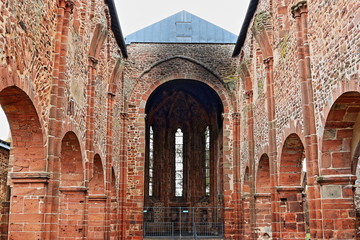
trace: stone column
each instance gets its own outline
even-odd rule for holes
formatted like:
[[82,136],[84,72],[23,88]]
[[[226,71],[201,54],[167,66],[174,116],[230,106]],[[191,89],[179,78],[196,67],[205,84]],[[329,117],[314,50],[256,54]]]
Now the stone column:
[[63,129],[62,125],[65,111],[65,80],[66,60],[68,45],[68,35],[70,18],[75,4],[73,1],[67,0],[59,0],[57,14],[57,19],[54,44],[54,62],[53,69],[50,101],[51,107],[49,115],[48,140],[48,171],[51,173],[50,180],[47,185],[45,217],[44,222],[46,221],[43,238],[46,239],[56,239],[58,234],[59,226],[58,208],[59,202],[59,196],[58,192],[59,184],[59,171],[60,167],[59,158],[61,150],[61,138]]
[[321,186],[322,207],[323,221],[323,230],[325,239],[356,239],[356,221],[354,201],[354,184],[356,179],[356,175],[329,175],[317,177],[317,181]]
[[282,186],[277,188],[280,200],[280,207],[281,239],[305,239],[306,235],[305,216],[305,207],[303,203],[303,196],[302,198],[303,187],[299,186]]
[[308,34],[307,27],[307,1],[302,1],[291,8],[293,17],[295,18],[297,31],[296,36],[297,36],[298,62],[300,75],[302,104],[304,126],[305,144],[305,152],[307,168],[307,199],[309,204],[310,230],[311,238],[319,239],[323,237],[322,228],[321,201],[320,192],[320,188],[315,179],[316,176],[319,175],[318,159],[318,143],[315,122],[313,92],[310,63],[310,56],[309,45],[307,35]]
[[60,187],[60,199],[59,228],[59,235],[57,239],[65,239],[74,238],[72,239],[80,238],[84,238],[86,234],[85,224],[85,195],[88,189],[84,187]]
[[109,239],[106,233],[105,228],[105,214],[107,211],[106,207],[107,197],[106,195],[101,194],[99,195],[89,195],[88,198],[88,205],[89,203],[88,210],[88,238],[94,240],[99,239],[97,240]]
[[275,238],[271,235],[273,234],[272,223],[272,202],[271,195],[273,194],[265,193],[257,193],[254,195],[255,201],[256,223],[257,223],[252,230],[253,234],[251,239],[263,239],[267,233],[268,236],[270,240]]
[[271,188],[272,216],[272,240],[280,239],[279,214],[279,200],[278,195],[276,191],[276,186],[278,186],[277,169],[277,159],[276,136],[276,128],[275,109],[274,90],[273,67],[273,57],[267,57],[264,61],[266,72],[266,79],[267,89],[266,94],[268,114],[269,136],[269,153],[270,175]]
[[47,186],[50,176],[50,174],[42,172],[29,172],[25,173],[12,173],[10,174],[12,186],[11,191],[9,219],[9,231],[8,233],[9,239],[42,239],[46,224],[44,223],[46,205],[45,200]]

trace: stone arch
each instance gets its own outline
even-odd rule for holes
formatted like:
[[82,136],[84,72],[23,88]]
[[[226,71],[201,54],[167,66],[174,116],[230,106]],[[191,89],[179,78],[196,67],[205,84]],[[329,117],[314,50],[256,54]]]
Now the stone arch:
[[144,70],[142,74],[141,73],[140,78],[144,75],[149,72],[154,68],[158,66],[163,63],[173,60],[178,59],[182,59],[188,61],[192,63],[200,66],[203,68],[215,77],[215,78],[220,79],[221,79],[218,74],[217,74],[213,71],[205,64],[192,58],[185,56],[180,55],[176,56],[172,56],[168,58],[163,59],[151,65],[148,69]]
[[64,136],[61,142],[60,167],[60,175],[59,214],[59,238],[67,237],[76,238],[81,238],[84,236],[85,196],[86,191],[84,178],[85,174],[85,170],[83,162],[81,147],[78,138],[74,132],[68,131]]
[[279,195],[280,203],[281,233],[281,239],[292,239],[292,237],[299,239],[304,239],[306,236],[306,231],[308,228],[306,224],[309,221],[305,221],[305,212],[306,198],[302,196],[306,191],[306,186],[303,186],[303,180],[304,176],[303,167],[305,156],[303,144],[299,136],[295,133],[291,133],[285,140],[283,144],[280,156],[279,177],[279,186],[277,189]]
[[[139,113],[144,115],[146,102],[150,96],[153,91],[161,85],[165,83],[173,80],[182,79],[188,79],[198,81],[203,83],[207,85],[211,88],[217,93],[221,100],[224,106],[224,113],[230,113],[233,111],[230,97],[227,93],[227,91],[222,82],[221,78],[214,72],[208,67],[204,64],[191,58],[184,56],[175,56],[159,61],[140,74],[137,80],[137,83],[134,88],[130,101],[133,100],[136,106],[140,106]],[[192,72],[188,70],[184,73],[181,69],[177,69],[170,73],[162,74],[160,70],[161,70],[164,64],[168,64],[173,62],[179,59],[190,65],[194,71]],[[156,74],[158,70],[161,73]],[[150,81],[146,81],[147,78]],[[196,73],[194,73],[196,69]]]
[[89,182],[89,192],[88,199],[89,197],[88,206],[89,211],[88,216],[88,237],[91,239],[104,239],[105,233],[105,221],[106,203],[104,170],[103,165],[101,158],[99,154],[95,154],[93,164],[93,171],[92,177]]
[[244,173],[243,186],[243,194],[249,194],[250,192],[250,171],[248,166],[247,166]]
[[[45,133],[42,122],[31,96],[30,96],[23,90],[16,86],[7,86],[15,80],[5,75],[1,75],[8,77],[5,79],[0,78],[0,104],[5,114],[8,121],[11,133],[11,149],[9,148],[9,162],[2,162],[2,191],[1,196],[4,196],[0,203],[2,216],[1,236],[7,238],[8,231],[12,237],[19,238],[22,232],[12,226],[23,224],[25,220],[22,216],[28,214],[27,210],[19,205],[19,201],[23,204],[33,204],[36,208],[39,214],[33,214],[34,217],[42,218],[44,210],[43,192],[38,190],[42,187],[46,188],[45,183],[48,179],[46,154],[47,154]],[[39,226],[33,228],[33,232],[41,232],[42,224],[37,225]],[[11,173],[11,189],[7,178],[9,170]],[[26,184],[29,180],[38,183],[33,186]],[[11,196],[10,191],[19,193],[15,196]],[[12,214],[9,215],[10,207]],[[28,191],[23,191],[24,187]]]
[[[360,126],[359,111],[360,113],[360,93],[355,91],[351,91],[340,94],[329,109],[325,123],[324,130],[320,147],[321,151],[321,158],[319,163],[321,176],[317,179],[321,186],[323,214],[328,224],[334,224],[334,228],[325,232],[325,238],[350,239],[356,238],[356,216],[355,211],[358,207],[354,205],[354,198],[353,185],[356,179],[356,166],[358,165],[357,148],[360,138],[359,132]],[[347,230],[335,223],[339,221],[347,222]],[[344,214],[340,215],[339,212],[346,212],[346,217]],[[331,206],[337,206],[330,209],[328,208]]]
[[44,131],[35,107],[31,99],[24,91],[17,87],[14,86],[3,89],[0,93],[0,103],[8,120],[12,137],[12,148],[11,153],[13,160],[10,167],[11,167],[13,172],[37,172],[46,171],[47,164],[46,163],[46,150],[45,146],[46,141],[44,137]]
[[93,175],[90,181],[89,182],[89,193],[92,194],[105,194],[104,175],[103,165],[99,154],[95,154],[94,158],[93,169]]
[[328,114],[325,124],[322,138],[320,170],[322,175],[347,174],[355,173],[354,168],[357,164],[357,159],[352,158],[352,148],[356,147],[357,143],[353,143],[353,137],[358,140],[359,138],[356,133],[358,114],[360,110],[360,92],[346,92],[341,95],[333,104]]
[[270,193],[271,186],[270,183],[270,171],[269,158],[267,154],[263,154],[260,159],[258,166],[257,174],[256,179],[256,193]]
[[84,187],[84,168],[80,144],[77,137],[74,132],[67,132],[64,136],[62,140],[61,147],[61,156],[60,163],[61,167],[60,174],[61,175],[60,180],[60,186],[65,187],[70,187],[68,186],[77,187]]
[[105,40],[108,34],[107,26],[104,25],[100,23],[97,23],[95,27],[89,49],[89,56],[94,58],[95,60],[99,54],[101,50]]
[[271,210],[271,194],[270,167],[269,158],[267,154],[263,154],[260,159],[256,176],[256,189],[255,200],[256,222],[256,227],[258,231],[259,236],[263,236],[265,233],[271,236],[272,213]]
[[302,142],[300,138],[297,134],[293,133],[288,136],[284,142],[280,156],[281,156],[279,168],[279,178],[280,176],[279,182],[280,186],[301,186],[301,176],[302,166],[304,158],[304,147]]
[[[223,106],[223,125],[222,130],[217,137],[223,147],[219,149],[219,155],[215,157],[220,161],[220,166],[231,166],[234,164],[232,160],[232,134],[231,130],[233,108],[231,99],[221,80],[217,78],[203,67],[185,59],[181,58],[176,58],[161,63],[136,79],[136,83],[133,87],[125,107],[128,113],[128,117],[125,122],[130,130],[128,135],[128,139],[140,139],[141,143],[130,142],[127,147],[128,167],[125,171],[131,172],[135,171],[136,176],[123,184],[134,184],[138,192],[138,198],[129,200],[130,204],[135,204],[138,206],[139,199],[144,197],[146,191],[144,177],[146,172],[145,158],[146,154],[145,151],[146,127],[144,119],[146,115],[146,105],[151,94],[160,86],[168,82],[179,80],[186,80],[198,82],[205,85],[213,90],[219,98]],[[222,200],[222,205],[226,207],[231,205],[232,200],[235,196],[230,188],[231,184],[223,184],[226,178],[233,179],[236,169],[230,167],[229,170],[221,168],[219,171],[220,180],[223,185],[223,190],[226,195]],[[129,219],[132,218],[144,219],[142,215],[142,210],[138,209],[123,214]],[[231,230],[232,226],[225,226],[225,233]],[[123,172],[119,174],[124,176],[127,172]],[[122,192],[120,198],[124,197]],[[241,219],[236,219],[237,223]],[[226,156],[223,155],[226,150]],[[139,229],[143,226],[138,226]],[[141,234],[140,231],[136,234]]]

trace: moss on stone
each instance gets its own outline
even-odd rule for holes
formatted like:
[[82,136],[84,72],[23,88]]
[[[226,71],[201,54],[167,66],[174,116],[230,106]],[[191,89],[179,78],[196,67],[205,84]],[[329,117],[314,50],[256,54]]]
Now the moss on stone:
[[265,25],[269,24],[269,23],[271,16],[269,12],[267,11],[263,11],[259,13],[258,13],[254,19],[254,20],[253,24],[252,29],[254,33],[257,33],[265,29]]

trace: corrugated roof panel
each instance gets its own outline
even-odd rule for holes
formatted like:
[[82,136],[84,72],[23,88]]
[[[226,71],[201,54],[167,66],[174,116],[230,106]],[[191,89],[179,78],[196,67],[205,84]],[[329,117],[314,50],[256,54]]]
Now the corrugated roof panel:
[[151,25],[127,36],[125,40],[128,45],[133,42],[164,43],[185,43],[183,42],[192,43],[235,43],[237,38],[236,35],[209,22],[185,11],[182,11]]

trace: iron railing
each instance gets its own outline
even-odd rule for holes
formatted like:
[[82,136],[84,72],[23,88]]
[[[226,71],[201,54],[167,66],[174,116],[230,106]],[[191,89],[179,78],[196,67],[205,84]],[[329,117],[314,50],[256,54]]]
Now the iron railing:
[[224,232],[223,217],[222,219],[223,212],[223,208],[217,207],[146,207],[144,210],[144,237],[167,238],[191,237],[195,239],[204,238],[219,238],[223,237]]

